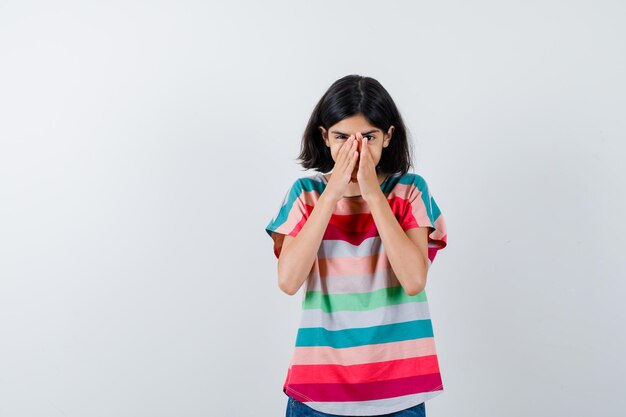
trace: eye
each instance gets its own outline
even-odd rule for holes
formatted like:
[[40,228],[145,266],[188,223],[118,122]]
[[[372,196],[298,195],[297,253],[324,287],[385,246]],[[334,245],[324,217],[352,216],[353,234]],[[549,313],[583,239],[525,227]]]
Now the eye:
[[[346,140],[347,139],[346,135],[338,135],[337,134],[336,139],[342,140]],[[367,137],[369,142],[370,141],[374,140],[377,138],[373,135],[368,135],[364,136]]]

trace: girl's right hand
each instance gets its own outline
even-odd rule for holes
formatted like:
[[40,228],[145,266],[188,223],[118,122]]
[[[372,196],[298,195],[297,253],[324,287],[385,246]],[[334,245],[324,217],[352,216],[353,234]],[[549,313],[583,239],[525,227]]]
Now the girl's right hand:
[[353,172],[359,157],[357,142],[355,135],[351,135],[342,146],[337,156],[331,177],[323,193],[329,196],[333,199],[339,201],[345,194]]

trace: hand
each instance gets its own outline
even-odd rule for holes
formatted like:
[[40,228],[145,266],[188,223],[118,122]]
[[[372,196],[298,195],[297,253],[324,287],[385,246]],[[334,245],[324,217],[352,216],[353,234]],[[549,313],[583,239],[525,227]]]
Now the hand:
[[357,131],[357,140],[360,140],[361,145],[357,178],[362,197],[366,201],[372,198],[378,197],[383,194],[380,186],[374,160],[368,148],[368,141],[364,139],[361,133]]
[[354,135],[351,135],[342,146],[338,153],[331,177],[323,193],[325,195],[329,195],[332,199],[337,201],[342,198],[345,194],[357,161],[359,156],[357,149],[357,141]]

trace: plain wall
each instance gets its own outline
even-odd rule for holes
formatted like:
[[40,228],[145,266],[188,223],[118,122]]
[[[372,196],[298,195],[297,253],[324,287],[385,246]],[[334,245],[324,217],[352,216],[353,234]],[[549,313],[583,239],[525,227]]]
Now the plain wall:
[[264,230],[294,178],[314,174],[297,165],[301,136],[314,105],[335,79],[354,73],[377,78],[394,98],[409,128],[415,152],[414,170],[427,180],[449,227],[448,247],[438,255],[429,273],[427,288],[445,392],[425,405],[429,416],[621,416],[626,405],[622,382],[626,369],[624,236],[626,103],[625,4],[619,1],[498,1],[386,2],[364,0],[231,2],[173,1],[0,2],[0,417],[283,416],[287,400],[281,389],[295,342],[302,292],[290,297],[279,290],[271,241]]

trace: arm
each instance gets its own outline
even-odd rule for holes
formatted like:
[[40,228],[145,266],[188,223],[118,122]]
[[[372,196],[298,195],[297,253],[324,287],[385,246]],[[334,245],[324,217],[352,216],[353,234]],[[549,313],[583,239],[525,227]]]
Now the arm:
[[428,269],[428,227],[422,227],[414,228],[404,231],[395,217],[389,204],[384,195],[381,195],[368,201],[374,221],[377,227],[388,258],[394,272],[407,294],[411,296],[420,293],[425,288]]
[[335,162],[331,178],[315,204],[313,209],[302,227],[295,237],[285,236],[282,249],[278,261],[278,284],[280,289],[290,295],[295,294],[307,278],[315,260],[324,235],[337,203],[345,192],[357,160],[356,141],[352,134],[349,139],[341,146]]
[[278,262],[278,284],[280,289],[284,292],[290,295],[294,295],[306,280],[315,260],[325,232],[337,201],[326,193],[322,193],[314,207],[309,217],[296,237],[290,236],[285,236]]

